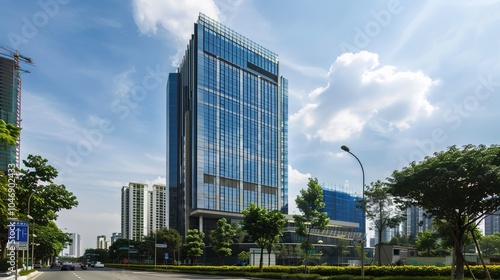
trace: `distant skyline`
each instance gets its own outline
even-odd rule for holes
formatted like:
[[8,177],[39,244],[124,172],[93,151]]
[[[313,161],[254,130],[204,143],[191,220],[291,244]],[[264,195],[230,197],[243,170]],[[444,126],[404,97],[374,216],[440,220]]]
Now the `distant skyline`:
[[68,231],[81,234],[84,249],[96,247],[96,236],[120,232],[120,189],[130,182],[165,183],[166,125],[166,83],[168,73],[176,71],[199,13],[209,16],[279,55],[280,73],[289,80],[289,189],[290,214],[294,213],[294,200],[301,188],[306,188],[308,177],[316,177],[325,187],[360,194],[362,189],[361,168],[354,158],[339,148],[346,144],[363,164],[367,183],[384,179],[396,170],[452,145],[479,144],[499,144],[500,66],[498,28],[500,17],[500,0],[468,1],[418,1],[378,0],[362,3],[320,0],[262,1],[236,0],[174,0],[86,1],[48,0],[25,2],[3,1],[0,11],[0,45],[15,50],[34,60],[37,66],[21,65],[32,74],[23,74],[22,107],[21,159],[30,154],[41,155],[60,171],[57,183],[63,184],[78,197],[79,205],[75,209],[61,212],[57,224]]

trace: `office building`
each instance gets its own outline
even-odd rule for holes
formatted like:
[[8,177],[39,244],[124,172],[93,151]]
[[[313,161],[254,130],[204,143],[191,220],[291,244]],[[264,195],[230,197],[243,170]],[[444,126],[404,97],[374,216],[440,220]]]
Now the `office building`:
[[171,189],[175,192],[176,198],[175,213],[170,213],[170,217],[176,217],[169,227],[177,229],[184,237],[188,229],[198,229],[207,233],[214,228],[219,218],[224,217],[230,221],[243,218],[241,212],[252,203],[267,209],[273,209],[288,213],[288,156],[287,152],[288,106],[288,81],[280,76],[278,55],[200,13],[183,59],[176,73],[170,74],[167,85],[167,183],[171,203]]
[[81,235],[77,233],[70,233],[69,237],[72,241],[72,245],[71,243],[68,247],[68,251],[67,255],[73,257],[79,257],[83,255],[83,252]]
[[359,227],[354,231],[362,233],[365,226],[365,222],[363,219],[363,214],[359,201],[361,197],[354,195],[349,194],[349,193],[333,189],[323,188],[323,193],[325,205],[324,211],[327,212],[328,216],[331,220],[355,223],[359,224]]
[[484,220],[484,235],[489,235],[494,234],[500,232],[500,211],[496,211],[491,215],[486,216]]
[[130,182],[128,186],[123,186],[121,192],[121,233],[123,238],[134,240],[142,241],[144,236],[148,235],[148,184]]
[[413,238],[417,236],[418,232],[422,232],[428,230],[433,231],[432,219],[428,217],[425,210],[419,207],[413,206],[407,209],[405,214],[406,218],[402,223],[402,234]]
[[111,238],[111,244],[112,244],[117,240],[121,238],[122,238],[121,233],[120,233],[114,232],[116,233],[112,233]]

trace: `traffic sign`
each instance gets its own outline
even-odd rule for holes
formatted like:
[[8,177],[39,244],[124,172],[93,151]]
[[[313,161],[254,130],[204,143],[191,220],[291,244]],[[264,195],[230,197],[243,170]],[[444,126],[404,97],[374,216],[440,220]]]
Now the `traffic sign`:
[[14,224],[15,239],[13,239],[17,242],[28,242],[28,224],[27,222],[15,221]]
[[165,244],[156,244],[156,247],[159,248],[167,248],[167,245]]
[[28,250],[28,232],[29,234],[28,222],[18,221],[11,221],[9,227],[9,242],[13,242],[16,249],[17,250]]

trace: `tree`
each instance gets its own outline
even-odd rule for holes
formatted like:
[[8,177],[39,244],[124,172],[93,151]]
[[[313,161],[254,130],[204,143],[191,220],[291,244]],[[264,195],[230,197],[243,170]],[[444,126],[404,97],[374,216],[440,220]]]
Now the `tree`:
[[[177,263],[176,252],[178,252],[181,247],[182,243],[182,237],[177,230],[174,229],[164,228],[160,230],[158,230],[154,233],[157,235],[156,240],[159,243],[163,243],[167,245],[167,249],[166,250],[169,254],[173,256],[174,263]],[[154,234],[153,237],[154,239]]]
[[[38,155],[30,155],[23,162],[25,169],[19,169],[20,176],[16,181],[18,188],[16,195],[18,202],[18,208],[21,213],[29,213],[34,219],[37,224],[44,223],[52,220],[56,220],[58,216],[57,212],[64,209],[70,210],[78,205],[77,197],[67,190],[65,185],[61,184],[55,184],[54,181],[58,175],[57,169],[48,164],[48,160]],[[32,195],[31,201],[28,199]],[[30,201],[29,209],[27,207]]]
[[90,262],[95,262],[97,261],[102,262],[104,263],[109,262],[110,255],[108,249],[95,249],[90,248],[86,249],[84,254],[84,258],[90,260]]
[[247,251],[241,251],[238,255],[238,259],[241,263],[245,263],[248,262],[248,261],[250,257],[250,253]]
[[226,218],[222,218],[218,220],[217,225],[215,229],[211,231],[210,237],[213,249],[216,254],[221,257],[221,262],[224,266],[224,257],[231,255],[232,251],[230,247],[234,242],[234,238],[236,237],[236,230],[229,224],[228,224]]
[[390,245],[395,245],[399,246],[400,245],[400,241],[398,237],[394,236],[394,238],[393,236],[389,242]]
[[186,238],[186,242],[183,246],[184,251],[189,258],[194,258],[194,263],[197,263],[200,256],[203,255],[203,249],[205,245],[204,241],[203,240],[205,236],[204,232],[200,232],[196,229],[191,229],[193,230],[188,230],[188,233]]
[[302,246],[305,252],[305,259],[306,271],[307,269],[307,261],[310,251],[314,249],[310,240],[310,234],[313,229],[323,230],[327,228],[329,220],[327,213],[323,212],[325,205],[324,200],[323,191],[316,178],[309,178],[308,186],[307,190],[300,190],[300,195],[298,195],[295,201],[298,209],[303,215],[293,215],[296,226],[297,227],[296,232],[298,236],[304,239]]
[[466,233],[470,226],[476,226],[486,215],[494,213],[500,206],[500,164],[500,146],[494,145],[487,147],[483,145],[476,146],[472,145],[467,145],[459,149],[455,146],[449,147],[447,151],[434,153],[433,157],[427,157],[419,163],[413,162],[408,166],[399,171],[394,171],[392,175],[388,180],[391,194],[398,198],[408,206],[415,205],[423,208],[435,219],[446,221],[450,223],[450,230],[454,245],[454,250],[457,257],[455,279],[464,279],[464,261],[462,250]]
[[15,125],[6,123],[4,120],[0,120],[0,145],[3,146],[3,149],[6,149],[10,146],[15,146],[17,145],[17,141],[19,138],[21,128],[16,126]]
[[[18,211],[16,218],[27,221],[28,220],[27,213],[33,218],[32,222],[37,226],[44,226],[57,219],[59,210],[65,209],[69,210],[78,205],[77,197],[71,192],[69,192],[64,185],[55,184],[54,181],[57,178],[58,172],[54,167],[48,164],[48,160],[41,157],[30,154],[23,162],[25,168],[16,170],[14,177],[16,186],[15,198],[17,203],[16,208]],[[0,184],[5,183],[7,179],[5,175],[1,177]],[[2,220],[6,219],[2,209]],[[5,248],[6,244],[6,239],[1,245]],[[7,250],[1,250],[5,253]],[[6,224],[4,223],[4,230]]]
[[429,257],[431,256],[431,251],[437,248],[438,244],[438,239],[436,234],[428,230],[422,232],[418,232],[418,236],[416,242],[416,246],[417,250],[426,252],[426,256]]
[[349,254],[348,245],[347,241],[343,239],[337,239],[337,244],[338,254],[339,254],[341,258],[340,260],[340,264],[343,264],[343,256],[347,255]]
[[282,243],[278,243],[274,245],[274,250],[275,252],[277,257],[282,259],[283,265],[286,265],[285,260],[288,260],[288,265],[291,265],[291,261],[292,259],[295,261],[300,257],[301,251],[300,245],[286,244]]
[[274,242],[275,244],[282,235],[283,229],[285,223],[285,217],[280,211],[265,209],[257,206],[252,202],[249,207],[243,210],[243,217],[242,227],[248,234],[251,240],[253,240],[261,250],[260,254],[259,271],[263,272],[263,253],[265,247],[268,251],[270,255]]
[[72,240],[70,239],[69,234],[62,232],[53,221],[50,221],[45,224],[37,225],[35,227],[35,233],[36,237],[32,240],[29,241],[36,243],[36,249],[34,250],[35,256],[30,256],[37,260],[43,260],[45,261],[50,260],[61,252],[67,244],[71,244]]
[[500,233],[497,232],[497,233],[489,235],[484,236],[479,243],[484,256],[489,257],[496,257],[496,258],[500,257]]
[[134,248],[139,247],[142,242],[123,238],[120,238],[115,241],[111,245],[108,250],[109,252],[109,259],[117,263],[123,263],[124,260],[129,258],[130,256],[129,252],[129,248]]
[[[370,187],[367,187],[364,193],[365,201],[362,203],[367,219],[371,220],[378,233],[378,242],[376,246],[381,246],[382,242],[383,232],[388,228],[393,228],[399,225],[402,220],[402,216],[399,214],[400,212],[394,205],[393,200],[389,193],[389,188],[380,181],[370,183]],[[382,265],[381,260],[381,254],[378,252],[378,266]]]
[[[8,192],[8,176],[14,174],[4,174],[3,171],[0,171],[0,199],[5,203],[0,203],[0,220],[1,226],[0,230],[6,229],[6,226],[10,217],[14,216],[14,212],[8,210],[8,201],[16,201],[11,197],[9,197],[10,192]],[[4,120],[0,120],[0,148],[5,150],[9,147],[13,147],[17,145],[17,141],[19,138],[21,128],[11,124],[7,124]],[[6,250],[4,248],[0,248],[5,254]],[[0,246],[3,246],[3,242],[1,242]]]

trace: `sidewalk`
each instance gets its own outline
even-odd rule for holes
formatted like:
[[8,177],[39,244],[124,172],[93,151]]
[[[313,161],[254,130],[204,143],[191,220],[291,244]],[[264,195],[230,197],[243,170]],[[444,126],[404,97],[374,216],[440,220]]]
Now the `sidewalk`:
[[[28,275],[24,276],[19,276],[18,274],[17,280],[26,280],[30,279],[35,276],[39,274],[41,272],[36,271],[34,272],[33,272]],[[14,274],[9,276],[4,274],[1,274],[0,276],[0,280],[13,280],[15,279],[15,275]]]

